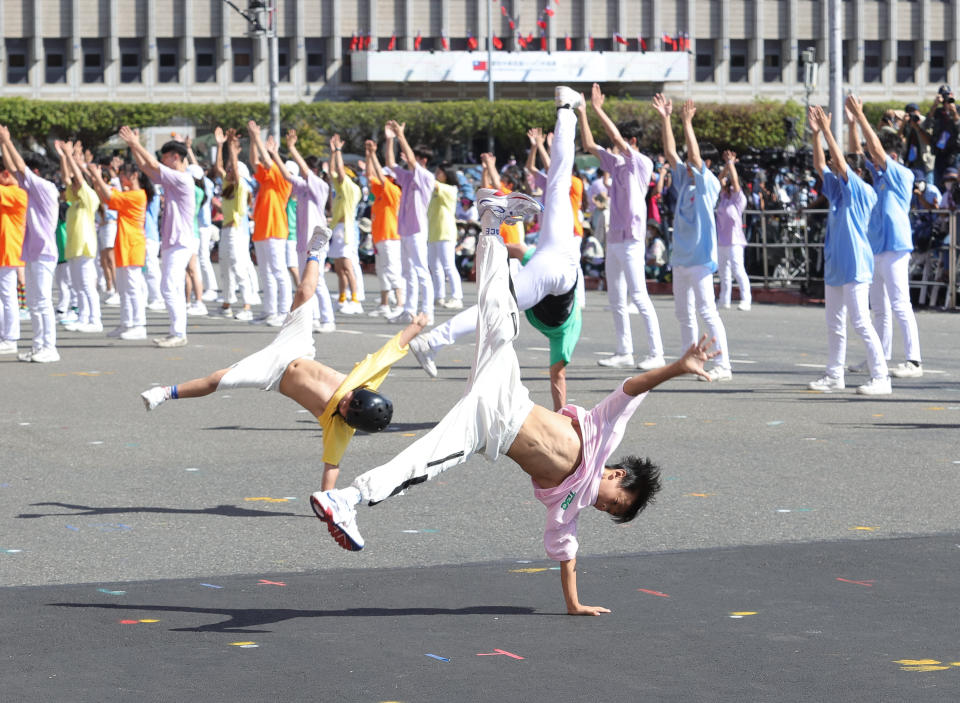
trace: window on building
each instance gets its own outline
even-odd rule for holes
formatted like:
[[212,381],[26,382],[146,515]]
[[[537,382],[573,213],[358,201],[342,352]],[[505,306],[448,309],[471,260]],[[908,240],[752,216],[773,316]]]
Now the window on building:
[[897,60],[896,79],[898,83],[913,83],[915,80],[915,59],[914,55],[915,47],[915,43],[911,41],[897,41]]
[[66,58],[67,50],[67,40],[64,38],[47,38],[43,40],[45,68],[45,83],[50,84],[67,83],[67,62]]
[[778,40],[764,40],[763,47],[764,54],[763,61],[763,78],[764,82],[782,82],[782,43]]
[[233,57],[233,82],[238,83],[252,83],[254,78],[253,44],[251,38],[233,38],[231,42]]
[[[341,42],[342,57],[340,74],[342,82],[348,82],[352,81],[352,52],[349,50],[351,38],[343,38]],[[376,39],[371,40],[371,50],[375,45]]]
[[180,40],[176,38],[157,38],[157,77],[158,83],[179,83],[180,53]]
[[695,40],[695,80],[698,82],[714,82],[715,57],[715,42],[711,39],[698,39]]
[[804,51],[812,49],[815,60],[819,62],[820,58],[817,54],[816,41],[812,39],[797,40],[797,67],[796,82],[800,84],[804,84],[805,74],[805,70],[803,58]]
[[25,84],[29,82],[29,54],[27,40],[16,38],[8,38],[5,40],[7,67],[6,76],[8,84]]
[[729,81],[732,83],[748,81],[747,40],[730,40],[729,77]]
[[946,59],[947,53],[947,41],[930,41],[929,75],[928,80],[932,83],[944,83],[947,79],[947,63]]
[[878,40],[869,40],[864,42],[863,73],[863,81],[866,83],[877,83],[882,81],[882,42]]
[[308,38],[305,40],[306,58],[306,78],[307,82],[325,82],[326,79],[324,54],[325,40],[321,38]]
[[[594,51],[612,51],[613,49],[614,39],[607,37],[594,37]],[[589,49],[589,40],[587,45]],[[534,41],[538,41],[536,37]]]
[[278,38],[278,80],[281,82],[290,82],[291,65],[290,38]]
[[850,71],[856,59],[857,44],[856,40],[842,40],[842,80],[845,84],[851,81],[850,75]]
[[195,83],[203,83],[216,82],[217,78],[216,49],[216,40],[213,38],[194,38]]
[[142,41],[138,38],[119,38],[120,65],[120,82],[128,84],[134,83],[142,83],[142,70],[143,66],[142,57]]
[[104,70],[105,62],[103,48],[103,41],[99,38],[85,38],[81,40],[82,64],[82,79],[83,83],[104,83]]

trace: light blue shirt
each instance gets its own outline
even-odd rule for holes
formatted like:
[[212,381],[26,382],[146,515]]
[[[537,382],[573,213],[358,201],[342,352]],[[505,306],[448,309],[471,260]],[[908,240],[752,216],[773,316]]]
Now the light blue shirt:
[[888,251],[913,251],[912,231],[909,216],[909,210],[915,176],[911,170],[887,156],[884,171],[877,170],[872,161],[866,161],[873,178],[873,187],[878,197],[878,201],[872,212],[867,232],[873,253],[878,254]]
[[671,264],[690,267],[704,265],[712,272],[717,271],[717,236],[714,212],[721,188],[719,181],[703,162],[700,171],[694,169],[692,178],[681,160],[673,170],[674,183],[678,196],[674,219],[673,243],[671,257]]
[[160,237],[159,232],[159,223],[160,203],[161,197],[159,188],[156,188],[153,198],[148,202],[146,210],[144,227],[145,237],[150,240],[159,241]]
[[203,179],[203,188],[205,196],[205,200],[200,208],[198,216],[198,221],[199,227],[209,227],[212,223],[212,213],[211,211],[214,192],[213,182],[205,176]]
[[839,287],[849,283],[863,283],[872,281],[873,269],[873,254],[866,232],[872,211],[877,202],[877,194],[851,170],[846,168],[847,182],[836,176],[828,169],[824,169],[822,191],[830,204],[824,248],[824,280],[827,285]]

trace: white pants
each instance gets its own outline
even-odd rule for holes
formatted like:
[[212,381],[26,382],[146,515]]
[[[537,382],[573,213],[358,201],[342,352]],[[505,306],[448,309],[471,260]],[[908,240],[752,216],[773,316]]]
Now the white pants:
[[136,266],[118,266],[116,270],[117,280],[117,289],[121,299],[121,324],[124,328],[141,327],[146,325],[144,295],[145,285],[142,267]]
[[238,287],[244,304],[249,305],[253,303],[254,297],[251,287],[248,272],[251,262],[249,254],[249,239],[242,227],[224,227],[221,231],[219,245],[219,262],[221,270],[221,278],[224,286],[221,290],[223,300],[229,304],[237,303],[236,291]]
[[418,233],[413,235],[400,237],[402,270],[404,285],[404,311],[415,316],[419,310],[432,319],[434,312],[434,296],[433,285],[428,266],[426,233]]
[[71,279],[69,262],[57,263],[54,276],[54,288],[57,293],[57,300],[55,304],[55,310],[58,312],[65,312],[71,309],[76,301],[76,296],[71,286]]
[[268,315],[285,315],[289,310],[292,297],[290,276],[286,268],[286,239],[270,238],[254,242],[260,276],[260,281],[263,292],[263,312]]
[[[325,281],[323,268],[326,257],[326,248],[318,254],[320,270],[314,297],[306,305],[311,307],[311,319],[318,319],[323,323],[334,322],[334,313],[330,293]],[[301,279],[307,262],[308,252],[298,252],[299,268]]]
[[645,242],[632,240],[608,244],[606,249],[605,272],[608,289],[608,297],[612,309],[615,332],[617,338],[616,355],[633,354],[632,334],[629,320],[628,303],[633,302],[638,309],[646,327],[648,353],[653,356],[663,356],[663,347],[657,314],[646,288],[645,275]]
[[186,269],[194,252],[191,248],[178,246],[165,249],[161,252],[161,290],[170,321],[169,330],[169,335],[185,337],[187,323],[185,289]]
[[7,342],[20,340],[20,321],[17,288],[17,267],[6,267],[0,267],[0,341]]
[[709,336],[715,339],[720,355],[716,357],[716,365],[726,369],[730,369],[727,341],[724,327],[719,315],[715,302],[712,272],[707,265],[691,266],[673,266],[673,292],[675,301],[675,315],[680,324],[682,352],[684,352],[698,340],[697,313],[703,321]]
[[209,225],[199,228],[198,249],[198,256],[204,290],[218,290],[218,283],[214,267],[211,260],[211,245],[212,238],[217,232],[218,228],[214,225]]
[[459,300],[463,298],[461,277],[456,267],[454,250],[456,244],[452,241],[437,241],[428,243],[428,261],[433,283],[435,300],[443,300],[446,296],[446,283],[449,282],[450,292],[450,297]]
[[870,283],[851,283],[840,286],[825,285],[825,307],[827,327],[828,351],[827,375],[837,378],[843,379],[846,359],[846,318],[848,310],[853,328],[863,340],[867,351],[867,363],[872,378],[887,378],[888,371],[879,337],[871,323],[868,308],[868,300]]
[[71,272],[71,281],[78,300],[78,318],[80,323],[92,323],[97,324],[101,323],[101,314],[100,299],[97,289],[97,272],[94,257],[79,256],[69,260]]
[[56,349],[56,322],[52,297],[53,278],[56,265],[56,261],[37,261],[27,262],[25,266],[26,302],[29,309],[33,331],[33,349],[47,348]]
[[885,359],[890,360],[892,356],[893,326],[893,316],[897,318],[904,339],[905,359],[920,363],[921,359],[918,329],[915,315],[911,305],[909,289],[909,273],[910,251],[889,251],[874,255],[874,276],[871,284],[869,297],[873,315],[873,325],[880,338]]
[[365,301],[365,288],[362,269],[359,260],[359,251],[351,248],[351,250],[348,254],[347,258],[350,259],[353,270],[357,288],[355,292],[358,301]]
[[[551,162],[544,191],[544,209],[540,221],[540,235],[536,251],[527,264],[519,270],[513,280],[518,308],[524,311],[534,306],[548,295],[559,295],[567,292],[575,285],[579,269],[579,239],[573,235],[573,214],[569,199],[577,125],[576,115],[570,109],[559,109],[557,115],[551,152]],[[456,342],[461,337],[476,329],[478,317],[477,306],[471,306],[421,337],[434,349]]]
[[498,236],[484,235],[479,237],[476,258],[479,299],[479,323],[476,329],[476,354],[464,395],[434,428],[387,463],[357,476],[352,485],[359,489],[361,496],[372,504],[396,494],[408,487],[433,478],[446,469],[464,462],[470,455],[481,452],[491,461],[509,450],[524,421],[534,406],[521,380],[519,366],[513,343],[519,331],[519,311],[510,290],[506,248]]
[[376,244],[376,268],[380,289],[388,291],[401,289],[403,285],[400,245],[400,239],[393,240],[384,240]]
[[161,292],[160,288],[161,276],[159,257],[160,244],[158,240],[146,239],[146,251],[144,271],[144,276],[147,294],[148,303],[152,303],[161,299]]
[[727,306],[731,305],[732,289],[732,279],[736,279],[741,301],[749,304],[753,301],[750,284],[744,265],[744,247],[740,245],[733,245],[729,246],[718,246],[720,289],[720,305]]
[[286,245],[286,263],[288,269],[295,269],[299,272],[302,268],[299,259],[299,254],[297,251],[297,239],[288,239]]

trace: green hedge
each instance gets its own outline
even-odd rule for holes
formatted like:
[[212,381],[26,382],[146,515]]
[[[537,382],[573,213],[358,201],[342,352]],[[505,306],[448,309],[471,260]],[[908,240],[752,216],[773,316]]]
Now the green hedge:
[[[382,125],[390,118],[406,123],[410,142],[423,142],[442,153],[448,145],[464,143],[492,129],[499,151],[523,155],[527,149],[526,131],[530,126],[552,127],[555,109],[550,101],[501,100],[492,104],[484,100],[428,103],[392,102],[324,102],[281,105],[281,119],[284,127],[296,127],[302,134],[302,147],[306,153],[325,153],[325,135],[339,132],[346,141],[348,150],[362,153],[363,140],[382,133]],[[225,103],[215,104],[159,103],[57,102],[9,98],[0,100],[0,124],[7,124],[16,139],[81,138],[86,145],[101,144],[124,124],[140,127],[163,125],[194,125],[202,136],[218,125],[242,129],[250,118],[264,124],[268,118],[268,109],[265,103]],[[699,104],[694,124],[701,141],[713,143],[718,148],[742,151],[749,147],[776,147],[785,145],[784,117],[803,118],[803,106],[795,102],[758,101],[745,104]],[[649,101],[610,98],[605,106],[614,121],[638,119],[645,128],[641,148],[652,151],[660,148],[659,123]],[[872,121],[888,105],[867,105]],[[601,143],[606,142],[598,123],[591,117],[594,134]],[[682,147],[679,119],[674,120],[675,133]]]

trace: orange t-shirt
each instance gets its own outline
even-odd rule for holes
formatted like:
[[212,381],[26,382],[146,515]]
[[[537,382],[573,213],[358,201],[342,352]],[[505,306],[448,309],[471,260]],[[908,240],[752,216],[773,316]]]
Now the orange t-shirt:
[[146,247],[145,242],[145,221],[147,202],[146,192],[141,188],[135,190],[125,191],[113,190],[107,204],[108,208],[117,212],[117,235],[114,249],[116,267],[142,267],[145,262]]
[[372,237],[374,244],[386,240],[399,240],[398,227],[398,217],[399,205],[402,193],[400,188],[388,178],[383,182],[376,179],[369,179],[369,189],[375,198],[372,206],[371,217],[372,223],[371,227]]
[[574,217],[574,234],[578,237],[583,237],[583,226],[580,217],[580,211],[582,206],[583,190],[583,181],[576,176],[572,176],[570,192],[570,199]]
[[[525,242],[525,233],[522,221],[514,224],[501,224],[500,230],[500,234],[505,244],[517,244]],[[501,183],[499,190],[503,193],[509,193],[513,191],[505,184]]]
[[276,164],[271,163],[270,169],[264,168],[263,164],[259,164],[254,178],[260,185],[256,198],[254,209],[254,221],[255,225],[253,241],[262,241],[269,238],[287,239],[289,235],[286,207],[293,186],[284,178]]
[[22,247],[26,223],[27,198],[27,192],[16,185],[0,186],[0,266],[9,267],[16,267],[25,265],[22,259]]

